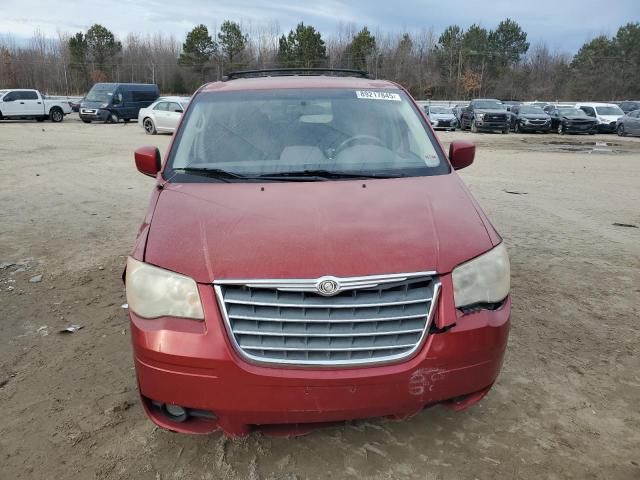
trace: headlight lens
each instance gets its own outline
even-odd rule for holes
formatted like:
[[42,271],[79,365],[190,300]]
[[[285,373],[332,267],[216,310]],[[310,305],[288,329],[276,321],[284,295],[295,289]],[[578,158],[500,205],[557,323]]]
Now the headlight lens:
[[194,280],[186,276],[162,269],[128,257],[126,275],[126,294],[129,307],[136,314],[144,318],[156,318],[166,316],[189,318],[203,320],[204,316],[197,285]]
[[108,107],[108,103],[104,103],[100,105],[100,108],[104,108]]
[[483,120],[484,116],[484,114],[482,113],[478,113],[476,116],[477,119],[479,120]]
[[461,308],[479,304],[491,304],[500,302],[506,298],[510,289],[510,265],[508,255],[504,243],[502,243],[486,253],[455,268],[452,273],[455,303],[456,307]]

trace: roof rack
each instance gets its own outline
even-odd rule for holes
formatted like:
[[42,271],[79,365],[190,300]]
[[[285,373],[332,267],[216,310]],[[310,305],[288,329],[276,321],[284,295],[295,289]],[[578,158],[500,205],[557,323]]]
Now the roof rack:
[[351,76],[365,78],[371,78],[367,71],[353,69],[333,68],[274,68],[270,69],[248,70],[228,72],[222,79],[225,81],[242,78],[268,77],[275,76],[318,75],[334,75]]

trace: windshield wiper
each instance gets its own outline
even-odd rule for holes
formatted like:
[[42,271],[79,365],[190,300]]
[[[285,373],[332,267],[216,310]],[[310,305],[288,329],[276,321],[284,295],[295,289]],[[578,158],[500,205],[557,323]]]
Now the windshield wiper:
[[404,176],[400,174],[390,174],[368,173],[333,171],[322,169],[318,169],[312,170],[308,169],[306,170],[281,172],[270,174],[261,175],[255,178],[266,179],[284,179],[288,180],[301,179],[301,181],[307,181],[311,178],[322,179],[324,180],[329,179],[350,178],[359,179],[382,178],[398,178]]
[[174,169],[176,172],[199,175],[218,179],[227,182],[234,179],[243,179],[250,178],[243,175],[232,172],[225,170],[216,168],[196,167],[183,167]]

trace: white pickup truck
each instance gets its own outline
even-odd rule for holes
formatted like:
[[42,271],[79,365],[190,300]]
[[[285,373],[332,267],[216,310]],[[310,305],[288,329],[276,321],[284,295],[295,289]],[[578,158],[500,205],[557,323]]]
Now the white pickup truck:
[[31,118],[41,121],[48,119],[54,122],[61,122],[64,118],[64,116],[72,112],[71,104],[67,101],[61,100],[49,99],[41,95],[39,91],[30,89],[2,89],[0,92],[0,119]]

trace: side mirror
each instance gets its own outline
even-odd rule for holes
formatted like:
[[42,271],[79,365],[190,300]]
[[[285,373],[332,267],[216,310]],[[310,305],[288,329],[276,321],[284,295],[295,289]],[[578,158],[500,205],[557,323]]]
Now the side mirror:
[[161,156],[157,147],[149,146],[137,148],[134,155],[136,167],[137,167],[138,171],[148,176],[155,177],[161,168]]
[[468,141],[458,140],[451,143],[449,151],[449,159],[455,170],[460,170],[472,164],[475,156],[475,145]]

